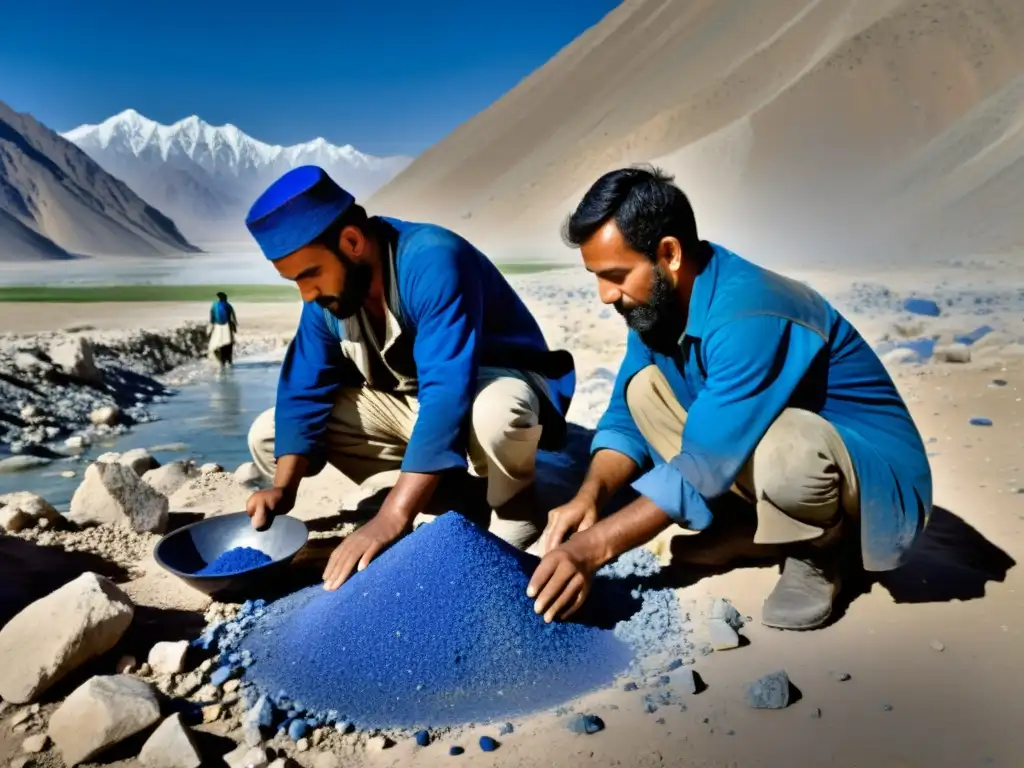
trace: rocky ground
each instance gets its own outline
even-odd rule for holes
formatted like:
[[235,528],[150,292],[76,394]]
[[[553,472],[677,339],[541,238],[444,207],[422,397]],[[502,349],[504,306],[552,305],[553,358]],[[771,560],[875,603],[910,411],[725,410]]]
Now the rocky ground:
[[[206,356],[208,331],[205,325],[188,323],[158,331],[100,331],[86,326],[55,332],[0,336],[0,472],[18,471],[60,455],[75,454],[97,438],[122,433],[135,424],[153,419],[148,407],[172,394],[171,386],[185,383],[198,373],[197,360]],[[235,356],[258,354],[279,347],[280,337],[247,335],[236,344]]]

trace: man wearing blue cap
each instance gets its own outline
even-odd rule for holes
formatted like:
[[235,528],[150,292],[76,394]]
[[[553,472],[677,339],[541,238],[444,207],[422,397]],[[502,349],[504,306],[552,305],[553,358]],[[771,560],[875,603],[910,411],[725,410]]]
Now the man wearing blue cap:
[[519,548],[529,546],[543,527],[537,506],[530,504],[537,449],[558,449],[564,441],[566,412],[575,389],[574,363],[568,352],[549,350],[538,324],[496,267],[472,245],[451,231],[436,226],[367,215],[364,209],[319,167],[304,166],[285,173],[256,200],[247,216],[247,227],[280,275],[296,283],[304,303],[297,332],[282,363],[275,408],[261,415],[250,429],[249,444],[256,464],[274,485],[251,496],[246,509],[258,529],[292,508],[301,479],[318,473],[328,461],[357,484],[383,471],[401,470],[377,515],[337,547],[324,572],[325,588],[335,589],[406,532],[426,509],[445,474],[485,477],[490,530]]

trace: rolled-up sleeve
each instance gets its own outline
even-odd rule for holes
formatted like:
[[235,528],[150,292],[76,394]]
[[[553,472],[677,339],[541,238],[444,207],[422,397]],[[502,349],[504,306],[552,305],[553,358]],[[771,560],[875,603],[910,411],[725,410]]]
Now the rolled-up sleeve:
[[815,331],[786,319],[773,316],[754,316],[733,321],[713,332],[704,340],[707,377],[704,388],[689,409],[683,433],[682,451],[668,463],[657,466],[633,483],[634,490],[647,497],[682,527],[702,531],[711,523],[712,514],[706,502],[729,491],[741,469],[773,422],[787,405],[815,359],[824,349],[826,340]]
[[275,409],[275,456],[302,455],[316,465],[323,457],[326,426],[340,386],[354,384],[348,362],[342,353],[339,341],[330,334],[321,308],[308,302],[303,308],[297,332],[289,346],[280,370]]
[[651,465],[651,459],[647,444],[639,430],[628,408],[626,397],[626,389],[633,377],[640,371],[654,362],[650,353],[635,332],[631,330],[628,335],[625,355],[617,373],[608,407],[599,421],[591,445],[591,455],[600,450],[612,450],[627,456],[642,469]]
[[433,473],[467,466],[466,455],[470,412],[476,389],[483,310],[481,278],[475,257],[467,244],[453,238],[435,240],[414,254],[405,254],[400,275],[400,286],[404,304],[416,329],[413,352],[417,372],[419,411],[402,463],[403,472]]

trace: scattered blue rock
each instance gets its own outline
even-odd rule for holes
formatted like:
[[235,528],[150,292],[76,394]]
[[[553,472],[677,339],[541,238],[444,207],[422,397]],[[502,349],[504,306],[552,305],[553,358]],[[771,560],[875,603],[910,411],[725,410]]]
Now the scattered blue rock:
[[577,714],[567,722],[567,726],[569,730],[575,733],[588,735],[596,733],[604,729],[605,725],[601,718],[592,714]]
[[672,679],[669,675],[661,675],[658,680],[658,685],[662,686],[669,685]]
[[993,425],[993,421],[986,417],[972,417],[969,421],[970,425],[977,426],[987,427]]
[[482,736],[479,740],[479,744],[482,751],[486,752],[490,752],[494,751],[498,748],[499,744],[496,740],[488,736]]
[[638,685],[634,682],[627,682],[623,688],[624,692],[632,692],[638,690]]
[[222,685],[234,676],[235,672],[235,669],[229,666],[221,666],[212,672],[209,679],[211,685],[218,687]]
[[308,723],[304,720],[300,719],[295,719],[290,721],[288,728],[288,735],[294,742],[306,737],[310,730]]
[[995,329],[988,325],[984,325],[966,334],[953,336],[956,342],[970,346],[994,331]]
[[668,664],[667,670],[671,672],[680,668],[685,665],[682,659],[676,659]]
[[790,698],[790,681],[787,674],[784,670],[779,670],[763,677],[747,686],[747,701],[749,706],[755,708],[761,708],[780,709],[788,706]]
[[415,733],[415,739],[417,744],[421,747],[426,747],[430,745],[431,740],[429,732],[426,730],[420,730]]
[[934,300],[916,297],[907,298],[903,303],[903,309],[908,313],[930,317],[937,317],[941,315],[941,310],[938,304]]
[[508,735],[514,733],[514,727],[512,723],[506,721],[499,730],[499,736]]
[[460,746],[456,745],[452,745],[449,749],[449,756],[458,756],[464,754],[464,749]]

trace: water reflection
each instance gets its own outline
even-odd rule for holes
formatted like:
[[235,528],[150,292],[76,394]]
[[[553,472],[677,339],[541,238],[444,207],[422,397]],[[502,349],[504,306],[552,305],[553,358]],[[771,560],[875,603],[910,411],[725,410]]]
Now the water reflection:
[[[92,446],[80,459],[54,462],[48,466],[20,473],[0,476],[0,494],[26,489],[39,494],[57,507],[65,510],[88,462],[106,451],[124,451],[139,447],[150,449],[161,464],[190,457],[199,463],[216,462],[230,469],[250,459],[247,442],[248,429],[254,419],[274,403],[279,365],[275,363],[240,363],[220,374],[214,370],[197,382],[181,387],[178,393],[165,403],[149,408],[159,421],[136,426],[132,432],[115,440]],[[77,472],[75,478],[63,478],[59,473],[70,470]]]

